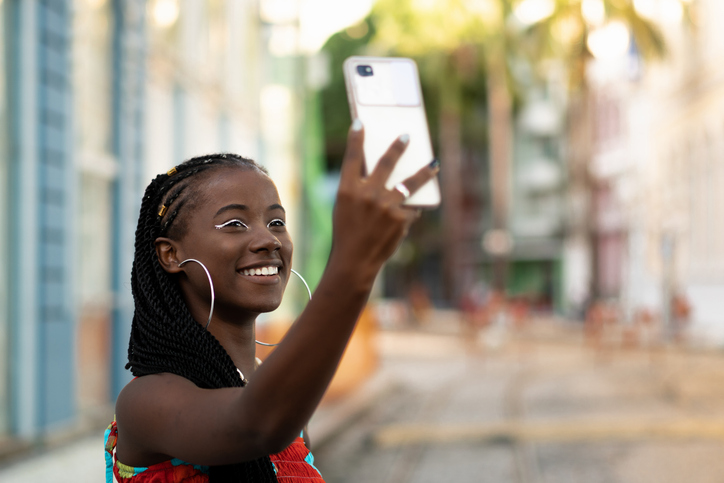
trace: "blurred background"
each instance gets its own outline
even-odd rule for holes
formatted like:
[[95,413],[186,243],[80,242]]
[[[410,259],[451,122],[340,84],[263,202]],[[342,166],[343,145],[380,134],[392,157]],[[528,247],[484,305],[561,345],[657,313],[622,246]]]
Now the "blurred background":
[[[129,284],[135,226],[143,190],[153,177],[190,157],[211,152],[236,152],[266,165],[277,184],[295,242],[295,265],[314,289],[322,273],[331,242],[331,212],[350,119],[341,66],[350,55],[406,56],[418,62],[434,149],[441,160],[442,207],[425,213],[386,267],[319,414],[320,467],[335,481],[446,481],[455,467],[460,481],[562,481],[721,481],[724,402],[721,350],[724,345],[724,35],[724,2],[709,0],[0,0],[0,401],[0,481],[52,481],[39,472],[43,461],[57,472],[62,459],[70,482],[102,479],[102,455],[87,456],[100,443],[83,438],[111,422],[116,394],[131,378],[124,368],[133,307]],[[305,302],[305,287],[291,283],[283,307],[259,320],[260,340],[278,341]],[[451,399],[440,402],[440,381]]]

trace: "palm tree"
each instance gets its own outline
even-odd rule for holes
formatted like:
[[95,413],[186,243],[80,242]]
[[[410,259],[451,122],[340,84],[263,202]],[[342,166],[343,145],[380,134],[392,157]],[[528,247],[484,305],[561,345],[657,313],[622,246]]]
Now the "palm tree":
[[[513,59],[525,59],[535,68],[541,68],[548,59],[563,60],[567,66],[574,107],[586,106],[587,94],[584,69],[590,57],[591,36],[598,34],[611,25],[620,25],[630,33],[637,50],[646,60],[664,55],[663,37],[653,24],[638,14],[631,0],[455,0],[442,1],[379,0],[373,11],[377,28],[372,44],[377,51],[428,59],[434,57],[433,67],[426,72],[435,76],[440,87],[440,150],[443,160],[443,187],[445,191],[445,217],[453,226],[446,231],[454,247],[456,242],[456,214],[459,210],[455,184],[459,182],[460,124],[460,80],[471,70],[485,71],[484,89],[487,95],[488,119],[487,132],[490,178],[492,229],[508,232],[508,206],[513,130],[513,94],[516,90],[516,81],[509,68]],[[574,124],[584,134],[572,137],[571,141],[583,148],[580,162],[574,168],[574,181],[586,178],[590,144],[585,133],[590,131],[591,116],[584,113],[585,124]],[[504,291],[507,254],[503,252],[494,257],[493,287]],[[456,271],[456,262],[452,259],[445,267]],[[455,284],[454,273],[449,279]]]

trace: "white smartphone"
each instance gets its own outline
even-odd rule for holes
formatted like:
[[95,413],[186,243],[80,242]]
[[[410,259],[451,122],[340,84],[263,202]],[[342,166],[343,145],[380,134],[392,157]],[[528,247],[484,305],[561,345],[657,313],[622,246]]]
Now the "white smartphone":
[[[403,134],[410,135],[409,144],[386,183],[386,187],[390,189],[433,161],[434,157],[424,106],[417,67],[413,59],[354,56],[344,62],[344,75],[352,119],[359,118],[365,128],[364,154],[367,173],[371,172],[380,158],[396,138]],[[440,205],[440,193],[438,181],[434,177],[404,202],[410,206],[431,208]]]

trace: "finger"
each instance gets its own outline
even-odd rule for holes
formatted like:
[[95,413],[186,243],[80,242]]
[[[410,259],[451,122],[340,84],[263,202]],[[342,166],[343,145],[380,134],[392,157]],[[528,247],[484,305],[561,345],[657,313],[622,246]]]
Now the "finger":
[[394,141],[380,159],[369,177],[369,182],[380,187],[384,186],[384,185],[392,172],[397,162],[404,152],[409,142],[409,135],[403,134]]
[[402,198],[398,201],[401,203],[411,196],[411,193],[403,182],[399,182],[391,190],[398,196]]
[[355,119],[349,129],[346,147],[340,174],[340,186],[346,186],[359,180],[363,176],[364,156],[363,148],[364,138],[364,129],[360,119]]
[[412,194],[413,194],[429,181],[437,175],[440,169],[440,162],[438,159],[434,159],[430,164],[422,168],[413,175],[407,178],[403,183],[407,190]]
[[412,224],[420,218],[420,211],[422,210],[416,209],[411,209],[404,206],[400,208],[404,213],[405,220],[404,225],[404,236],[408,236],[407,235]]

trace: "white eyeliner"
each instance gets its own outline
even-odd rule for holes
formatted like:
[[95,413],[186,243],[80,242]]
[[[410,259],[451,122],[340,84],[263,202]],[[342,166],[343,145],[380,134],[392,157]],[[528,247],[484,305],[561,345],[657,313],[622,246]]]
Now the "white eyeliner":
[[231,223],[236,222],[240,223],[243,227],[248,229],[248,225],[247,225],[240,220],[236,219],[232,219],[234,220],[230,220],[222,224],[216,225],[215,226],[216,229],[221,229],[230,224]]

